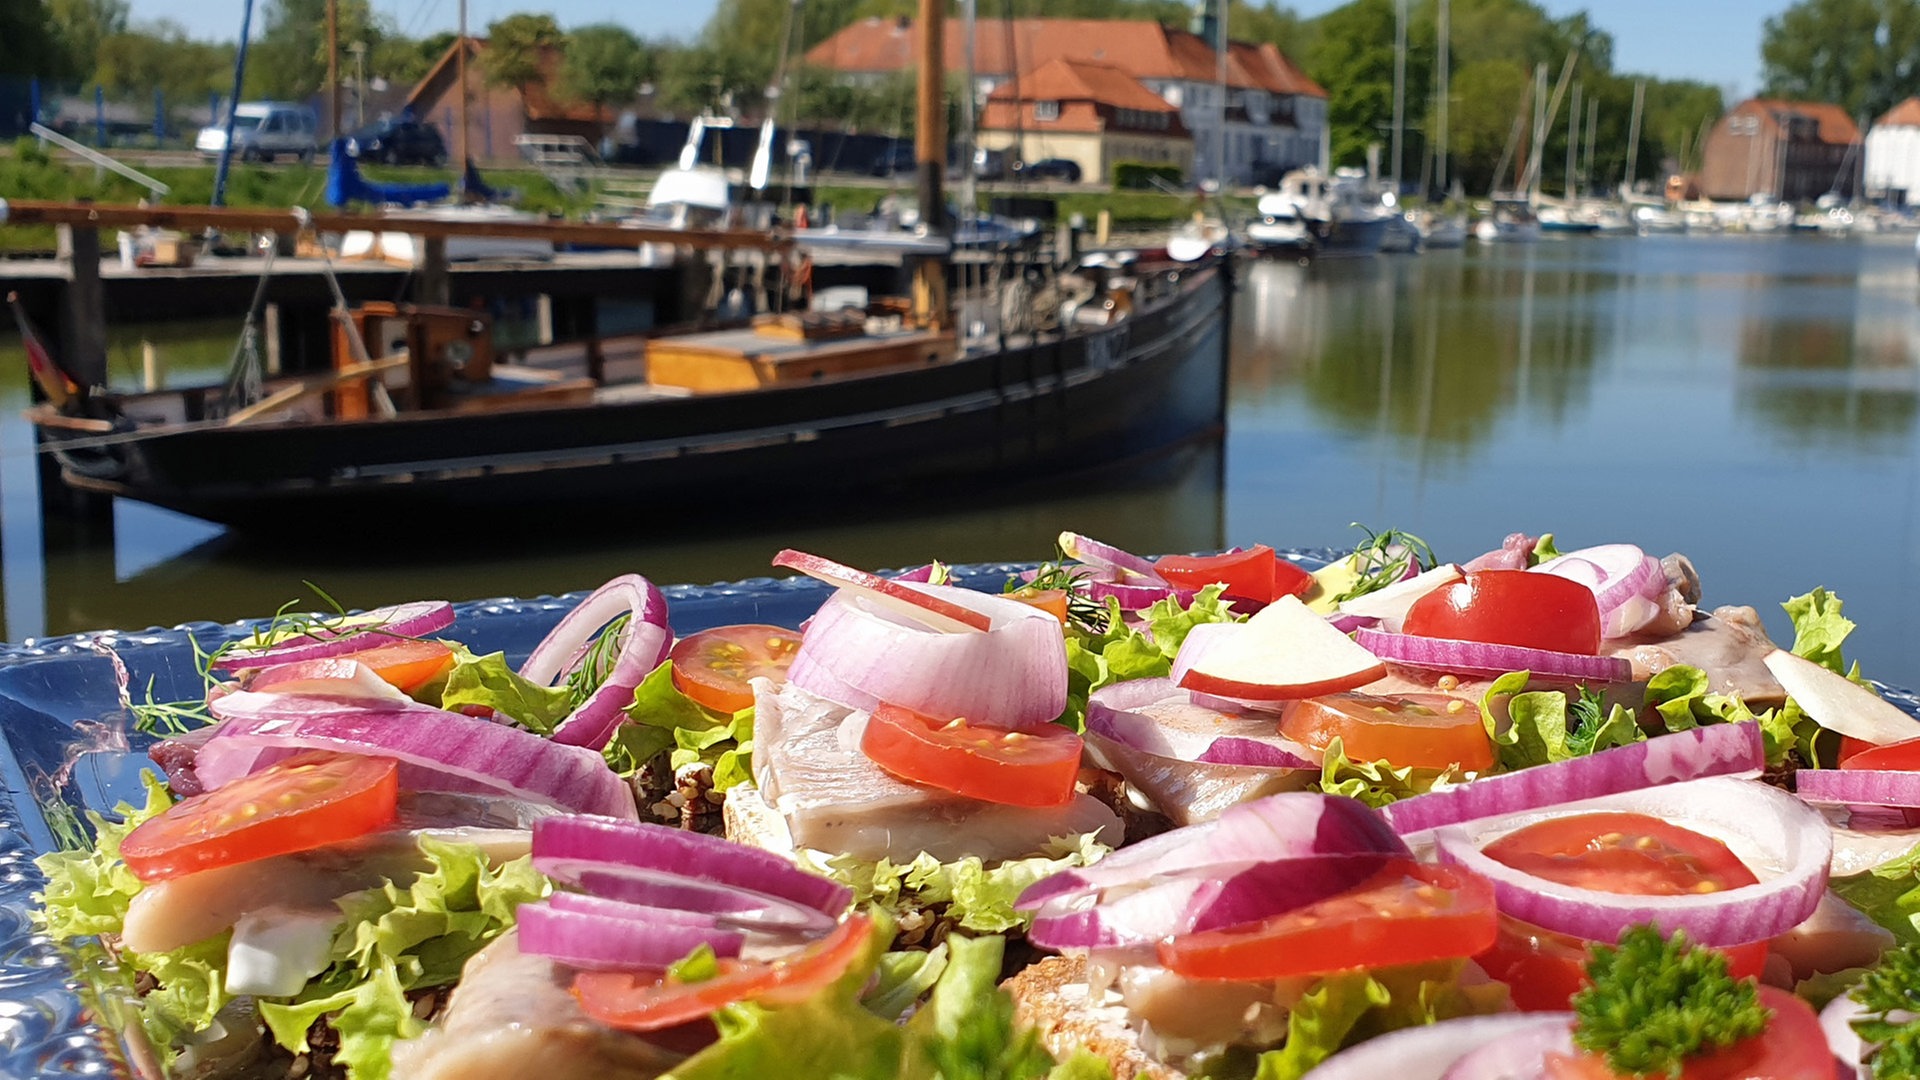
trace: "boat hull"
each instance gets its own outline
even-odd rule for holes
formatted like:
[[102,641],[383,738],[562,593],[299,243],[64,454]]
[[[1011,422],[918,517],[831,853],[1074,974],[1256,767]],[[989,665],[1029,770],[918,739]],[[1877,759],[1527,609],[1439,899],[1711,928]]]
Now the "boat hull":
[[995,488],[1017,480],[1155,455],[1224,430],[1230,275],[1224,263],[1187,271],[1172,294],[1115,325],[953,361],[833,381],[749,391],[468,414],[406,414],[383,420],[161,429],[113,445],[114,468],[64,467],[62,476],[76,488],[131,498],[240,528],[285,528],[288,521],[348,513],[442,520],[455,513],[484,513],[478,522],[565,508],[623,515],[670,512],[675,497],[809,503],[836,496]]

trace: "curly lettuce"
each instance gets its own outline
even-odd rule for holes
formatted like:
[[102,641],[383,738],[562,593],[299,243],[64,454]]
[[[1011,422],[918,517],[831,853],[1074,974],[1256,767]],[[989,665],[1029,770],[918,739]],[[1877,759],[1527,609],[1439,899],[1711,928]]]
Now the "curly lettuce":
[[1032,858],[1003,861],[990,867],[973,855],[945,864],[924,853],[909,862],[876,861],[804,851],[799,856],[802,866],[850,885],[857,903],[874,905],[887,912],[905,933],[916,938],[928,931],[935,917],[928,912],[937,907],[939,919],[971,932],[992,934],[1028,928],[1032,915],[1014,910],[1013,901],[1029,886],[1046,877],[1095,862],[1111,850],[1090,833],[1056,839]]
[[749,780],[754,723],[752,707],[730,714],[708,709],[680,691],[673,682],[670,662],[663,662],[636,687],[633,702],[625,709],[630,722],[622,724],[605,752],[610,765],[620,774],[632,774],[662,753],[671,751],[670,762],[674,769],[699,761],[711,766],[713,772],[712,789],[722,791]]
[[35,896],[40,906],[31,915],[40,930],[56,940],[118,932],[123,924],[131,899],[143,886],[120,858],[120,843],[135,827],[172,807],[174,800],[164,781],[150,773],[143,773],[146,799],[143,807],[121,802],[114,811],[121,819],[116,822],[90,811],[87,816],[94,830],[93,846],[77,846],[40,855],[35,862],[48,882],[43,892]]
[[1190,604],[1183,605],[1173,597],[1161,599],[1140,613],[1137,624],[1128,624],[1118,599],[1108,597],[1104,631],[1095,633],[1073,626],[1065,634],[1068,665],[1068,706],[1058,721],[1078,732],[1083,730],[1088,697],[1094,691],[1119,682],[1170,676],[1175,657],[1189,632],[1197,625],[1241,620],[1222,597],[1223,585],[1210,585],[1201,590]]
[[1324,751],[1320,787],[1324,793],[1354,798],[1377,809],[1400,800],[1463,782],[1471,777],[1456,766],[1444,770],[1393,766],[1389,761],[1357,762],[1346,757],[1342,738],[1334,737]]
[[1360,969],[1333,974],[1320,980],[1294,1005],[1288,1016],[1288,1036],[1282,1047],[1259,1055],[1256,1080],[1298,1080],[1339,1050],[1391,1031],[1426,1025],[1462,1016],[1490,1014],[1508,1009],[1508,987],[1498,982],[1462,983],[1467,961],[1456,960],[1367,971]]

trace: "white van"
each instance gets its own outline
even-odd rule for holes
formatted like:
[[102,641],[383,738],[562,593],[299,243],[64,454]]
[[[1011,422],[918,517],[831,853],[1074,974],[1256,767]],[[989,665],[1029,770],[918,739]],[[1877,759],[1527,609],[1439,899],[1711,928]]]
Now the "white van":
[[[313,110],[303,105],[273,102],[243,102],[234,110],[233,125],[234,155],[243,161],[272,161],[279,156],[297,157],[302,163],[311,161],[316,152],[317,117]],[[203,128],[196,139],[196,149],[203,155],[217,158],[226,147],[226,132],[223,117],[222,122]]]

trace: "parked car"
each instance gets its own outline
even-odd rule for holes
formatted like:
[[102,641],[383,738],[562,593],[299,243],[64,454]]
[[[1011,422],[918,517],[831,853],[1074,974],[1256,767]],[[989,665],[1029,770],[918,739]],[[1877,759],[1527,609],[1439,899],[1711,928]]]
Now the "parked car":
[[388,117],[354,131],[346,137],[345,151],[350,157],[387,164],[423,164],[437,167],[445,163],[448,156],[446,145],[434,124],[404,116]]
[[[316,153],[317,118],[313,110],[300,104],[269,102],[242,102],[233,111],[233,154],[244,161],[272,161],[281,156],[295,157],[304,162],[310,162]],[[195,144],[197,151],[205,156],[217,157],[228,147],[224,121],[201,129]]]
[[1029,180],[1052,180],[1076,183],[1082,180],[1082,170],[1079,164],[1069,159],[1059,158],[1046,158],[1016,166],[1018,175]]

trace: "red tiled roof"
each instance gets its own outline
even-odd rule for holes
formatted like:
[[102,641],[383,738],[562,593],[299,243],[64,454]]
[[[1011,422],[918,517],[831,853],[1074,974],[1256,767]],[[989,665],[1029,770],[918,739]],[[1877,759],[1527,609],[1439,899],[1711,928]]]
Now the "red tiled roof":
[[1083,101],[1141,111],[1176,113],[1177,109],[1132,76],[1113,65],[1057,58],[1013,81],[1002,83],[989,97],[989,101]]
[[[609,112],[594,104],[556,97],[551,86],[557,78],[563,55],[559,49],[544,49],[541,60],[542,78],[517,86],[528,120],[557,120],[610,123],[614,118]],[[454,62],[460,45],[456,39],[407,97],[407,105],[416,107],[428,90]],[[485,38],[469,37],[466,41],[471,59],[477,68],[469,73],[470,93],[480,93],[484,79],[484,58],[487,42]]]
[[1920,97],[1910,97],[1877,119],[1874,126],[1920,127]]
[[1829,103],[1797,102],[1774,99],[1750,99],[1735,107],[1732,113],[1763,116],[1769,123],[1779,126],[1783,118],[1800,117],[1815,121],[1818,141],[1832,145],[1846,145],[1862,141],[1860,131],[1853,120],[1841,106]]
[[[1151,21],[1035,18],[978,20],[975,35],[975,69],[980,75],[1005,77],[1059,58],[1109,64],[1137,79],[1173,79],[1208,83],[1217,77],[1216,54],[1206,41],[1190,32]],[[889,73],[911,69],[915,45],[912,20],[873,18],[851,23],[807,52],[807,62],[842,72]],[[1233,87],[1262,89],[1272,93],[1324,97],[1326,92],[1298,71],[1274,45],[1235,42],[1229,49],[1228,82]],[[944,62],[949,70],[958,70],[963,60],[962,24],[949,17],[944,31]]]

